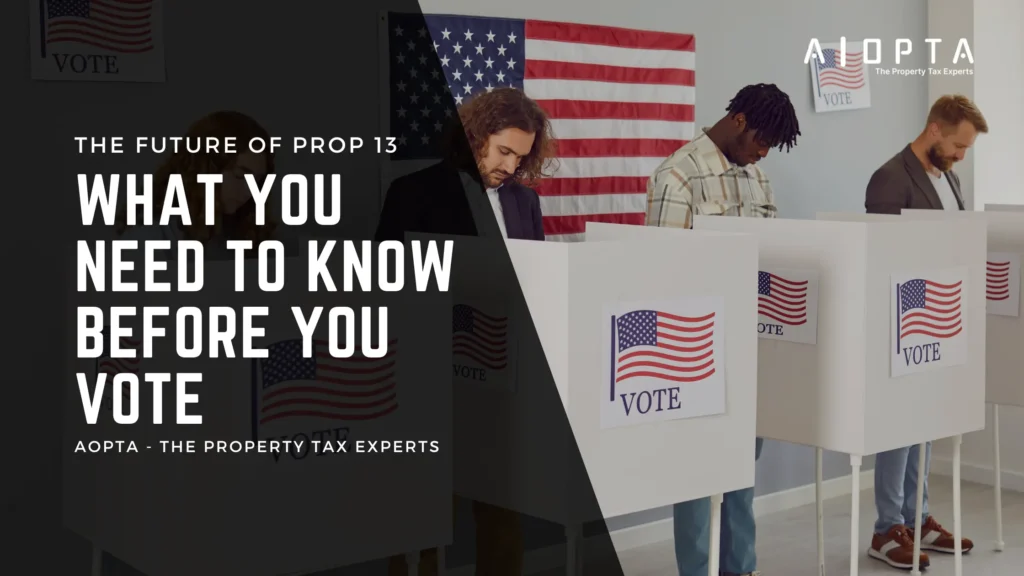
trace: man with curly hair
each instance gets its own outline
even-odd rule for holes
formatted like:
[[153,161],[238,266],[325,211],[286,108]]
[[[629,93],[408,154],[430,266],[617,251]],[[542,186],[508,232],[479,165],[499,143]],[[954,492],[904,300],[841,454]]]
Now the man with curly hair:
[[[410,232],[535,240],[545,240],[539,196],[530,185],[546,175],[544,171],[552,157],[553,141],[548,118],[540,106],[521,91],[511,88],[500,88],[474,97],[459,108],[458,121],[453,122],[445,136],[442,162],[395,180],[388,189],[374,240],[403,240],[405,233]],[[476,526],[476,575],[509,576],[522,574],[523,544],[519,513],[481,502],[472,502]],[[432,576],[438,573],[438,550],[423,550],[420,557],[418,574]],[[395,556],[390,559],[389,576],[407,574],[405,556]]]
[[[490,236],[499,233],[504,238],[544,240],[539,195],[528,186],[546,175],[544,169],[551,158],[553,142],[550,133],[550,122],[541,107],[521,91],[513,88],[501,88],[475,97],[459,108],[459,122],[454,122],[446,136],[442,162],[395,180],[387,192],[376,235],[376,241],[392,239],[401,240],[405,232]],[[476,194],[473,189],[484,188],[485,195]],[[494,214],[494,220],[487,216],[487,205]]]

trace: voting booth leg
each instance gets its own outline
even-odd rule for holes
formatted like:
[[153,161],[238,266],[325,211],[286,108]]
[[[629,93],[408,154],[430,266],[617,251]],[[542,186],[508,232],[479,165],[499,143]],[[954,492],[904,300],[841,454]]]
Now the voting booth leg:
[[958,435],[954,437],[954,454],[953,473],[954,491],[953,495],[954,513],[954,552],[955,576],[962,576],[962,533],[961,510],[961,479],[960,472],[962,435]]
[[103,551],[98,546],[92,545],[92,551],[91,574],[93,576],[101,576],[102,570]]
[[999,405],[994,403],[993,408],[994,470],[995,474],[994,482],[995,500],[996,538],[994,545],[995,551],[1003,551],[1004,547],[1001,496],[1001,469],[999,419]]
[[922,442],[919,446],[918,470],[916,504],[916,511],[914,535],[914,552],[912,574],[915,576],[920,576],[921,532],[924,484],[924,479],[926,475],[925,459],[927,444]]
[[816,491],[817,538],[818,556],[819,572],[819,576],[825,576],[825,570],[824,538],[823,521],[823,496],[822,492],[823,474],[823,448],[816,448],[816,481],[815,485]]
[[860,525],[859,511],[860,505],[860,477],[862,461],[862,456],[858,455],[851,455],[850,459],[852,471],[852,493],[851,516],[851,537],[850,576],[858,576],[859,572],[859,558],[860,554],[859,545],[859,535]]
[[420,556],[419,551],[411,553],[406,554],[406,559],[408,570],[409,576],[418,576],[418,571]]
[[721,519],[721,513],[724,496],[724,494],[715,494],[710,497],[711,508],[710,527],[710,541],[708,561],[708,568],[709,576],[717,576],[719,573],[720,557]]

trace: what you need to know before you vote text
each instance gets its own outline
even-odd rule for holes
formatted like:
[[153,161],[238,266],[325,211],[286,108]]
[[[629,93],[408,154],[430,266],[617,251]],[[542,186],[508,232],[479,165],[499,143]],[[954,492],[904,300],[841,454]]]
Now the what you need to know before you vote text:
[[[258,318],[270,315],[267,306],[244,306],[241,315],[241,355],[235,349],[237,317],[234,308],[225,306],[195,307],[135,306],[77,306],[76,346],[78,359],[113,358],[152,358],[154,339],[167,337],[166,326],[174,321],[176,354],[181,358],[268,358],[268,349],[253,347],[253,339],[267,336]],[[76,262],[77,292],[200,292],[204,285],[204,243],[197,240],[121,240],[78,240]],[[123,213],[128,227],[193,225],[184,187],[204,186],[204,225],[214,226],[216,197],[224,174],[197,174],[193,183],[180,174],[170,174],[165,189],[155,190],[153,174],[78,174],[77,179],[83,226],[114,226],[118,217],[119,196],[126,208]],[[405,287],[406,244],[396,241],[382,241],[374,251],[371,241],[342,241],[341,255],[335,253],[336,240],[308,241],[307,292],[338,292],[338,287],[327,265],[335,258],[342,257],[342,291],[397,292]],[[203,424],[202,415],[187,405],[200,403],[194,387],[202,382],[201,373],[119,373],[109,380],[107,374],[76,373],[86,423],[97,424],[106,385],[114,387],[112,419],[119,424],[137,423],[140,379],[154,386],[152,423],[163,424],[162,385],[173,382],[176,388],[176,424]],[[331,307],[325,314],[322,305],[307,311],[292,305],[291,311],[302,338],[302,356],[309,359],[315,354],[314,335],[322,320],[328,322],[328,350],[334,358],[348,358],[357,353],[368,358],[381,358],[388,354],[388,307],[361,307],[359,320],[354,309],[345,306]],[[272,189],[278,189],[281,209],[279,221],[291,227],[307,223],[310,193],[313,198],[313,220],[321,226],[339,225],[341,216],[341,175],[267,174],[261,183],[248,173],[244,177],[254,203],[256,226],[266,225],[267,200]],[[259,292],[280,292],[285,286],[285,246],[279,241],[226,240],[226,248],[233,254],[234,292],[254,289],[245,285],[246,256],[255,249]],[[409,242],[416,291],[428,291],[432,274],[440,292],[448,291],[453,243],[449,241]],[[133,338],[140,342],[140,350],[121,348],[121,338]],[[121,400],[123,388],[128,386],[130,409],[126,414]],[[143,282],[125,281],[125,272],[142,273]],[[268,144],[250,142],[250,149],[259,154]],[[79,153],[89,153],[87,143],[78,137]],[[141,334],[134,331],[141,317]],[[375,343],[372,327],[378,326]],[[357,324],[362,338],[355,338]]]

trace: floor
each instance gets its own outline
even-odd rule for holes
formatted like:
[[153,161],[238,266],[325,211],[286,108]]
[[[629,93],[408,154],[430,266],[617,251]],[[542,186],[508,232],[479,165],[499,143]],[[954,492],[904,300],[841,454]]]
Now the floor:
[[[963,534],[976,542],[975,551],[963,557],[963,574],[967,576],[1010,576],[1024,574],[1024,493],[1003,492],[1003,512],[1005,551],[993,552],[995,532],[993,492],[991,487],[963,482],[962,487]],[[813,504],[758,519],[758,546],[759,568],[764,576],[818,576],[815,508]],[[849,575],[850,496],[825,501],[825,539],[826,575]],[[677,576],[672,543],[666,542],[621,552],[620,558],[626,576]],[[860,575],[892,575],[907,574],[868,557],[865,552],[869,544],[874,515],[872,491],[864,491],[861,498],[860,525]],[[929,487],[931,511],[948,529],[952,530],[952,483],[950,477],[932,476]],[[952,555],[930,554],[932,563],[930,568],[923,572],[929,576],[954,576],[954,564]]]

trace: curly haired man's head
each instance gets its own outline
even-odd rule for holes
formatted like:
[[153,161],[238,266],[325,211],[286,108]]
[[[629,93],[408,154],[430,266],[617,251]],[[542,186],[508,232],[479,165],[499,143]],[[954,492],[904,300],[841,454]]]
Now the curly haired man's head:
[[544,110],[521,91],[513,88],[500,88],[475,96],[459,108],[460,127],[457,122],[454,127],[465,134],[449,133],[445,157],[462,167],[475,165],[484,184],[491,189],[508,182],[531,184],[548,175],[544,172],[554,155],[554,140],[551,134],[551,124]]

